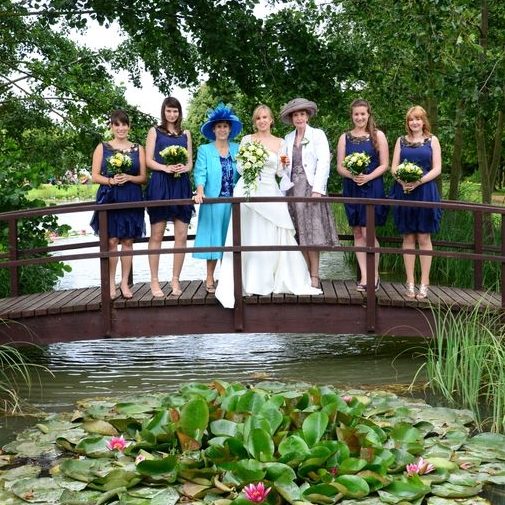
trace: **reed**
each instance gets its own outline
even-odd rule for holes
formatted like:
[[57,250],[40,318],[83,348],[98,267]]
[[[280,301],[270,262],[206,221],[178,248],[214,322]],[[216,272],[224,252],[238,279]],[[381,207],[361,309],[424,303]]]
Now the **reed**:
[[476,304],[469,312],[454,312],[450,308],[440,306],[433,309],[435,320],[434,332],[436,336],[432,345],[428,348],[426,366],[429,383],[432,389],[443,396],[451,405],[460,405],[473,411],[479,425],[492,431],[505,433],[505,331],[500,314]]
[[38,373],[43,370],[51,373],[46,367],[29,362],[25,355],[19,349],[6,344],[0,345],[0,411],[5,414],[18,414],[22,413],[22,400],[19,396],[18,392],[20,383],[24,383],[30,390],[34,376],[38,377]]

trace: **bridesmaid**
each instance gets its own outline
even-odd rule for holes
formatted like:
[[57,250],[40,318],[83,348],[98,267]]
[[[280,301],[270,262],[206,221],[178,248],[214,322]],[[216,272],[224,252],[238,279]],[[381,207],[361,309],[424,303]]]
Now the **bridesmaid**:
[[[395,177],[398,165],[404,161],[412,162],[422,168],[424,174],[419,181],[407,183],[397,180],[393,187],[393,198],[401,200],[440,202],[440,196],[435,180],[441,173],[441,148],[438,138],[430,133],[430,126],[426,112],[421,106],[414,106],[407,111],[405,124],[407,135],[398,138],[395,145],[392,163],[392,172]],[[402,207],[393,207],[394,222],[397,228],[403,236],[403,249],[415,249],[417,241],[420,250],[432,251],[431,233],[438,232],[442,213],[440,208]],[[432,260],[432,256],[426,255],[419,255],[421,270],[421,282],[416,295],[414,273],[416,256],[412,254],[404,254],[404,261],[406,273],[406,296],[410,298],[424,299],[428,296],[429,286],[429,278]]]
[[[353,124],[353,129],[341,135],[338,142],[337,153],[337,171],[343,178],[343,197],[371,198],[385,198],[383,175],[387,170],[389,162],[389,156],[387,140],[383,132],[376,128],[370,105],[366,100],[358,99],[351,103],[351,117]],[[366,215],[366,206],[358,204],[345,204],[345,210],[349,224],[352,228],[355,246],[365,247],[367,242]],[[370,163],[364,172],[359,175],[353,175],[343,164],[345,157],[354,153],[366,153],[370,158]],[[360,279],[356,287],[357,291],[366,291],[367,282],[366,259],[366,252],[356,252],[357,259],[360,272]],[[375,212],[375,226],[385,225],[388,207],[377,205],[373,208]],[[375,290],[379,289],[379,254],[375,256]],[[375,247],[379,247],[379,243],[374,236]]]
[[[142,201],[142,190],[141,186],[146,180],[145,153],[143,147],[128,140],[128,135],[130,128],[130,121],[128,115],[122,110],[115,110],[110,116],[110,126],[113,137],[111,141],[101,143],[95,148],[92,161],[92,182],[100,184],[96,197],[97,203],[118,203]],[[145,236],[144,209],[139,207],[111,211],[107,211],[107,222],[109,251],[117,251],[120,243],[122,251],[132,251],[134,239]],[[132,256],[121,256],[121,280],[119,288],[122,296],[127,299],[133,296],[128,283],[132,265]],[[113,300],[117,297],[115,279],[118,260],[118,256],[109,258],[110,288],[110,296]],[[124,171],[113,173],[110,164],[110,158],[117,156],[127,159],[123,164]],[[95,213],[90,224],[94,231],[98,234],[99,228],[98,213]]]
[[[207,121],[201,126],[201,133],[212,142],[199,147],[195,165],[194,176],[196,191],[194,198],[195,203],[202,204],[205,198],[233,197],[233,189],[238,177],[236,165],[236,157],[239,148],[239,144],[229,141],[239,134],[242,129],[242,123],[230,108],[221,103],[214,109],[209,112]],[[231,204],[226,203],[200,205],[196,237],[193,247],[220,247],[224,246],[231,213]],[[215,293],[215,287],[214,274],[218,259],[222,259],[222,252],[194,252],[193,257],[207,260],[206,289],[208,293]]]
[[[146,191],[146,200],[160,200],[189,199],[193,196],[189,174],[192,168],[192,141],[190,132],[181,128],[182,118],[182,108],[179,100],[173,97],[166,97],[161,106],[161,125],[150,129],[147,136],[146,145],[146,163],[151,172],[151,176]],[[174,222],[174,248],[186,247],[188,227],[195,208],[191,205],[167,205],[160,207],[149,207],[148,212],[151,225],[151,232],[148,246],[148,250],[160,250],[168,220]],[[188,152],[188,158],[186,164],[167,165],[160,153],[165,148],[173,145],[185,147]],[[151,276],[150,286],[152,295],[156,297],[163,297],[158,275],[160,254],[153,253],[148,256]],[[177,296],[182,293],[179,280],[185,257],[184,253],[173,254],[172,294]]]
[[[330,164],[330,151],[326,135],[322,130],[308,126],[309,119],[317,113],[317,107],[315,103],[304,98],[295,98],[283,106],[279,116],[282,122],[294,126],[295,130],[286,135],[287,152],[288,158],[291,162],[287,168],[293,187],[287,192],[287,196],[307,197],[318,198],[326,194],[327,182]],[[299,202],[288,205],[297,234],[299,244],[305,246],[329,246],[338,245],[338,236],[330,204],[322,204],[316,205]],[[309,269],[312,286],[316,288],[320,288],[319,271],[319,265],[320,255],[319,250],[309,250],[303,253]]]

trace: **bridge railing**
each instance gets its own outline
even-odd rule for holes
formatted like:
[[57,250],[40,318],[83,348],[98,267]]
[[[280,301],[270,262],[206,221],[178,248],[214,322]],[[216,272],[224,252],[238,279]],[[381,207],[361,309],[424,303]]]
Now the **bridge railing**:
[[[243,328],[242,269],[242,251],[314,250],[355,252],[366,252],[367,278],[374,278],[375,254],[411,254],[453,258],[457,260],[467,259],[473,262],[474,289],[483,289],[483,262],[488,261],[501,263],[500,287],[502,307],[505,311],[505,207],[462,202],[444,201],[439,203],[380,199],[352,198],[330,196],[318,198],[278,197],[222,198],[206,199],[203,205],[228,202],[232,203],[233,246],[171,248],[152,250],[108,251],[107,222],[107,211],[127,208],[166,206],[166,201],[135,202],[108,204],[80,203],[10,212],[0,214],[0,221],[8,231],[8,250],[0,253],[0,268],[9,268],[10,290],[11,297],[19,294],[19,268],[23,266],[55,262],[93,258],[100,258],[102,311],[109,327],[112,308],[109,280],[109,258],[113,256],[186,253],[214,251],[231,251],[233,256],[235,287],[235,326],[238,332]],[[253,203],[287,201],[311,204],[325,202],[336,204],[352,203],[366,205],[367,221],[367,244],[360,248],[353,244],[332,246],[245,246],[241,244],[241,227],[240,204],[247,201]],[[430,251],[415,249],[402,249],[400,235],[392,237],[380,236],[381,246],[375,248],[374,239],[376,231],[374,205],[421,207],[438,207],[445,211],[465,211],[473,214],[473,237],[468,237],[468,242],[442,241],[433,240],[434,249]],[[99,214],[99,240],[94,242],[87,241],[21,250],[19,246],[18,221],[45,215],[55,215],[96,210]],[[500,239],[498,245],[486,244],[484,240],[485,215],[500,215]],[[376,298],[373,283],[368,283],[366,294],[366,318],[369,331],[373,331],[375,326]],[[171,200],[171,206],[193,203],[187,200]],[[352,242],[352,236],[340,234],[340,240]],[[85,248],[97,247],[98,252],[80,252]],[[135,242],[148,242],[147,237]],[[163,240],[173,240],[172,236]],[[63,253],[55,256],[54,252]]]

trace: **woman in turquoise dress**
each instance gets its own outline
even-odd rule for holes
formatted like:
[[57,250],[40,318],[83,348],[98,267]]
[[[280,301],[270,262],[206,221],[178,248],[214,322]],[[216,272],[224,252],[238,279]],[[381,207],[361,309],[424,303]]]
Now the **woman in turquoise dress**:
[[[146,201],[161,200],[189,199],[193,196],[189,174],[192,168],[192,141],[190,131],[181,129],[182,117],[182,108],[179,100],[173,97],[166,97],[161,107],[161,126],[150,128],[146,142],[146,163],[151,172],[150,178],[146,191]],[[174,247],[179,248],[186,247],[188,227],[195,208],[191,205],[168,205],[159,207],[147,207],[151,225],[151,232],[148,246],[148,250],[160,250],[168,221],[172,221],[174,225]],[[150,286],[152,295],[156,297],[163,297],[158,275],[160,254],[153,253],[148,256],[151,276]],[[181,146],[187,150],[187,163],[168,164],[160,154],[168,146]],[[182,293],[179,280],[185,257],[184,253],[173,254],[172,294],[177,296]]]
[[[121,110],[116,110],[111,114],[110,125],[113,136],[112,141],[100,143],[96,148],[93,154],[92,165],[92,179],[94,183],[100,184],[96,197],[97,203],[111,203],[134,202],[142,201],[142,185],[146,180],[146,174],[145,155],[143,147],[128,141],[128,134],[130,127],[130,122],[127,114]],[[132,251],[134,239],[145,236],[144,208],[138,207],[111,211],[107,211],[107,224],[109,251],[117,251],[120,243],[122,251]],[[121,280],[119,288],[123,298],[132,298],[132,293],[128,281],[132,265],[132,256],[121,256]],[[110,290],[110,295],[113,300],[116,296],[115,278],[118,261],[118,256],[109,258]],[[99,226],[98,213],[95,213],[90,224],[95,233],[99,234]]]
[[[395,146],[392,163],[392,172],[396,179],[391,196],[398,200],[424,201],[439,202],[440,196],[435,179],[441,174],[441,150],[438,138],[431,134],[429,121],[425,110],[419,106],[414,106],[408,110],[406,117],[406,127],[407,135],[398,138]],[[393,207],[394,222],[398,230],[403,236],[403,249],[415,249],[417,242],[420,250],[432,251],[431,234],[439,231],[441,216],[441,209],[437,207],[430,208],[408,207]],[[421,279],[418,292],[416,294],[414,274],[416,256],[412,254],[404,254],[404,261],[406,272],[406,296],[410,298],[424,299],[428,296],[429,286],[429,278],[432,260],[432,256],[426,255],[420,255]],[[404,182],[398,179],[397,174],[398,165],[404,161],[408,161],[422,168],[423,174],[421,178],[414,182]]]
[[[238,177],[236,166],[236,156],[238,152],[239,144],[229,141],[239,134],[242,129],[242,123],[230,108],[221,103],[213,110],[209,112],[207,121],[201,126],[201,132],[211,143],[200,146],[198,151],[194,169],[194,181],[196,186],[195,203],[202,204],[205,198],[233,197],[233,189]],[[195,243],[194,247],[220,247],[224,246],[231,213],[231,204],[225,203],[200,205]],[[206,288],[209,293],[215,293],[214,273],[218,260],[222,258],[222,252],[194,252],[193,257],[207,260]]]
[[[383,175],[388,170],[389,156],[387,140],[383,132],[376,128],[370,105],[366,100],[358,99],[351,104],[351,118],[354,126],[352,130],[341,135],[338,142],[337,153],[337,171],[343,178],[343,196],[361,198],[385,198]],[[366,213],[366,206],[362,204],[345,204],[345,210],[349,224],[352,228],[355,246],[365,247],[367,242]],[[366,153],[370,158],[370,162],[366,169],[359,175],[352,174],[343,164],[345,158],[354,153]],[[359,291],[366,291],[367,284],[366,253],[357,251],[356,255],[361,277],[355,288]],[[384,226],[387,216],[388,206],[376,205],[374,209],[375,213],[375,226]],[[375,275],[374,284],[376,291],[379,287],[379,254],[376,254],[375,263]],[[374,237],[375,246],[379,247],[378,239]]]

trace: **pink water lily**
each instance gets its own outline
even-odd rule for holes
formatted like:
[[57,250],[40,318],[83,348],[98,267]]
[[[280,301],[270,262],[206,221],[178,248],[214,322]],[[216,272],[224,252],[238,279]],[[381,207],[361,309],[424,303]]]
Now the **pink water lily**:
[[271,490],[271,488],[265,488],[265,487],[262,481],[257,484],[250,484],[243,489],[246,499],[253,503],[263,503]]
[[106,445],[108,449],[112,451],[115,450],[123,452],[127,444],[127,443],[122,435],[119,437],[113,437],[108,441]]
[[349,403],[352,401],[353,397],[349,395],[345,395],[341,397],[344,402]]
[[435,470],[434,465],[428,462],[421,457],[420,457],[417,463],[414,463],[406,465],[407,476],[422,475],[427,474]]
[[461,470],[466,470],[470,469],[473,465],[473,463],[469,462],[462,462],[459,466]]

